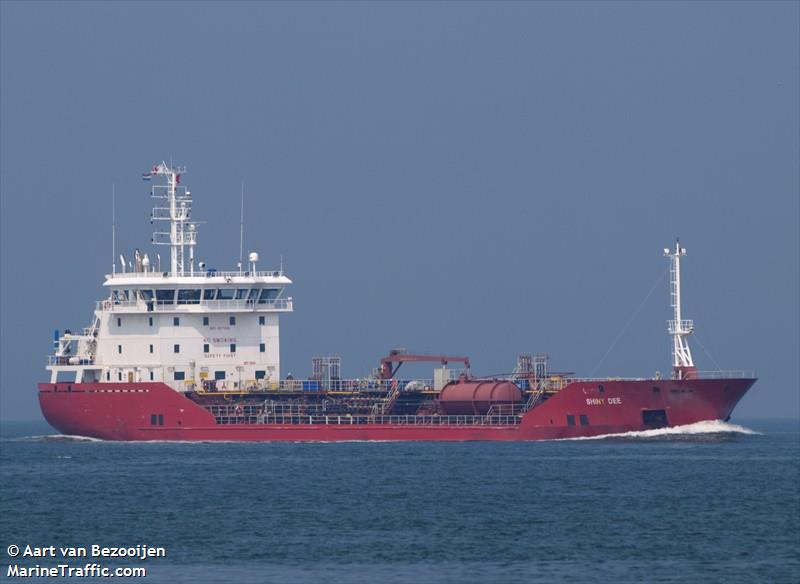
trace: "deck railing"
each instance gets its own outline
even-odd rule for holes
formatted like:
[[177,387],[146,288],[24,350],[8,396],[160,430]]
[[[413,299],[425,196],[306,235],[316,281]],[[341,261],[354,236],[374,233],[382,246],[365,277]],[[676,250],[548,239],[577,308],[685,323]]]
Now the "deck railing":
[[218,424],[226,425],[237,424],[307,425],[398,425],[421,426],[496,426],[519,425],[522,416],[512,415],[489,415],[483,416],[467,415],[459,416],[437,415],[283,415],[248,414],[244,412],[237,415],[215,415]]
[[227,278],[242,277],[283,277],[285,273],[281,270],[270,270],[250,272],[248,271],[235,271],[197,270],[192,274],[188,273],[178,276],[173,276],[168,272],[151,271],[143,272],[130,271],[126,272],[118,272],[111,274],[106,274],[106,279],[146,279],[178,277],[179,278],[200,278],[204,277],[208,278],[217,277]]

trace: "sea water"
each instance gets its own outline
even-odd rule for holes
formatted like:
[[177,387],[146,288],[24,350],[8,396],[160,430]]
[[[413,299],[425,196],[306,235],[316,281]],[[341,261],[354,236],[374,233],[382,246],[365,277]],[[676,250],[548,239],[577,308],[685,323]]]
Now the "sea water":
[[[145,567],[148,582],[346,582],[410,582],[799,582],[800,578],[800,438],[797,421],[726,424],[718,422],[590,439],[521,443],[113,443],[58,435],[44,425],[3,423],[0,457],[0,524],[2,580],[9,581],[8,566]],[[87,558],[9,556],[8,545],[24,551],[26,545],[86,548]],[[165,548],[164,558],[92,557],[92,545],[112,549],[139,546]]]

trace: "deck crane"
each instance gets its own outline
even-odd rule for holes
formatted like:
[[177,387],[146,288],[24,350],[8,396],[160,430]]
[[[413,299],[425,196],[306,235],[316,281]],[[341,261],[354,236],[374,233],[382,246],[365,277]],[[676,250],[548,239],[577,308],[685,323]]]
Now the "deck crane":
[[[378,372],[379,379],[392,379],[401,366],[403,362],[438,362],[445,366],[450,362],[459,362],[463,363],[468,371],[470,367],[469,357],[412,353],[399,349],[395,349],[390,351],[388,356],[382,358]],[[393,366],[396,362],[397,366]]]

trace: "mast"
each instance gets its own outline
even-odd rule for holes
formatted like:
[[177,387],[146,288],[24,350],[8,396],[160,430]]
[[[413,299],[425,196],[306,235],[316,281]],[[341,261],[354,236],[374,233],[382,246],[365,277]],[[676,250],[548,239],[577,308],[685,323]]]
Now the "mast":
[[685,377],[689,370],[695,370],[687,338],[693,331],[693,321],[682,319],[681,300],[680,258],[686,254],[686,249],[681,247],[677,238],[674,249],[664,248],[664,256],[670,258],[670,291],[671,305],[674,311],[673,319],[668,321],[668,332],[673,338],[672,360],[673,370],[673,377],[680,379]]
[[190,247],[191,269],[193,273],[193,247],[196,243],[196,224],[189,221],[191,213],[192,200],[190,191],[180,185],[181,175],[186,172],[185,167],[172,167],[163,162],[158,165],[154,166],[149,173],[145,173],[144,177],[159,176],[165,176],[167,180],[166,185],[154,185],[151,190],[151,198],[166,199],[166,206],[160,207],[154,207],[151,216],[151,221],[168,221],[170,225],[170,232],[154,232],[152,242],[156,245],[170,245],[170,276],[181,276],[185,274],[184,250],[185,246]]

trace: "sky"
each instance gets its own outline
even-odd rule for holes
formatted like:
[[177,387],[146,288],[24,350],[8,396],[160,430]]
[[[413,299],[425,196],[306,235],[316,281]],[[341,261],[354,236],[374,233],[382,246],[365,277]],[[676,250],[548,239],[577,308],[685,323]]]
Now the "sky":
[[734,418],[799,416],[800,146],[800,4],[793,2],[342,3],[214,2],[2,2],[0,6],[0,419],[40,419],[35,385],[50,378],[44,367],[55,329],[87,327],[111,264],[111,191],[116,190],[117,253],[150,248],[149,191],[140,174],[162,159],[185,165],[200,229],[196,257],[219,269],[234,269],[239,253],[240,189],[245,191],[245,250],[259,251],[264,268],[283,265],[291,278],[295,312],[281,319],[282,372],[305,376],[313,355],[341,355],[344,376],[367,376],[391,348],[470,355],[475,374],[512,371],[518,352],[548,352],[552,368],[585,376],[648,376],[670,370],[670,344],[665,322],[671,315],[662,249],[679,238],[688,251],[683,266],[684,318],[694,318],[697,334],[689,340],[699,369],[756,369],[760,380],[738,406]]

